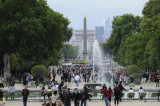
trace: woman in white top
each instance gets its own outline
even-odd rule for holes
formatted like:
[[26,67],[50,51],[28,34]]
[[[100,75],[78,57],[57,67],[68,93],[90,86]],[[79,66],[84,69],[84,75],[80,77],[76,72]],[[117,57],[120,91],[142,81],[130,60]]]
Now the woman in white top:
[[54,91],[53,95],[52,96],[52,102],[54,105],[55,106],[56,106],[56,101],[59,100],[59,94],[58,96],[57,91]]
[[9,86],[9,91],[8,91],[11,95],[11,100],[14,100],[15,92],[16,91],[14,86],[13,85],[12,83],[10,87]]
[[[139,94],[140,95],[142,94],[140,93],[144,93],[144,91],[142,87],[140,87]],[[142,100],[144,98],[140,96],[140,99]]]
[[[129,89],[128,93],[134,93],[133,89],[131,87],[130,90]],[[130,97],[128,98],[132,100],[132,97]]]

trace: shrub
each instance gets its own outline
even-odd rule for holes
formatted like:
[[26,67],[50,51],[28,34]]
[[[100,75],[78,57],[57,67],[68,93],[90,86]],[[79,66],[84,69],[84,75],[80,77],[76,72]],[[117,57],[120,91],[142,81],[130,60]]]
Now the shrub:
[[134,65],[131,65],[127,66],[126,70],[126,74],[129,75],[133,74],[134,73],[138,73],[139,75],[140,71],[141,70],[137,67],[139,66]]
[[140,78],[140,74],[138,73],[134,73],[132,74],[134,77],[134,82],[136,85],[140,85],[141,81]]
[[47,76],[47,68],[43,65],[37,65],[33,67],[32,66],[31,72],[33,75],[42,76]]

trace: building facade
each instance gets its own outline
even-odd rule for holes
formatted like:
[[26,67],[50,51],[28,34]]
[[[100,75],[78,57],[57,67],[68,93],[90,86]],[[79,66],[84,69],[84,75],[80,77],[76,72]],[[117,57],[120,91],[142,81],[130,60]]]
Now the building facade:
[[[83,30],[75,30],[75,46],[79,47],[79,52],[83,52],[83,34],[84,34]],[[87,49],[88,51],[92,51],[93,47],[94,39],[95,41],[95,35],[94,37],[95,33],[94,30],[87,30],[86,34],[87,36]]]

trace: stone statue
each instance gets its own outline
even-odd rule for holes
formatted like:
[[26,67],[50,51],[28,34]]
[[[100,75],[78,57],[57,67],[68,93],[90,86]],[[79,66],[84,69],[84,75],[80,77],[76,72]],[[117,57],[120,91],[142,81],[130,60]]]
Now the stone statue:
[[10,68],[10,57],[8,53],[7,53],[3,56],[4,62],[5,67],[3,68]]

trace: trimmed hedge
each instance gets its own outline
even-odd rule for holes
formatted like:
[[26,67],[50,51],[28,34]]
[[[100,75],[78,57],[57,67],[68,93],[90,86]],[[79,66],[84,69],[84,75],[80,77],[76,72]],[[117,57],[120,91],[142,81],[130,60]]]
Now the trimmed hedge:
[[133,74],[134,73],[138,73],[139,75],[140,71],[140,70],[138,66],[134,65],[130,65],[126,67],[126,74],[129,75]]
[[33,67],[32,66],[31,72],[33,75],[42,76],[47,76],[47,68],[43,65],[37,65]]
[[126,73],[129,77],[129,75],[133,75],[134,77],[134,82],[137,86],[138,85],[141,83],[140,76],[140,70],[138,66],[134,65],[130,65],[126,67]]

